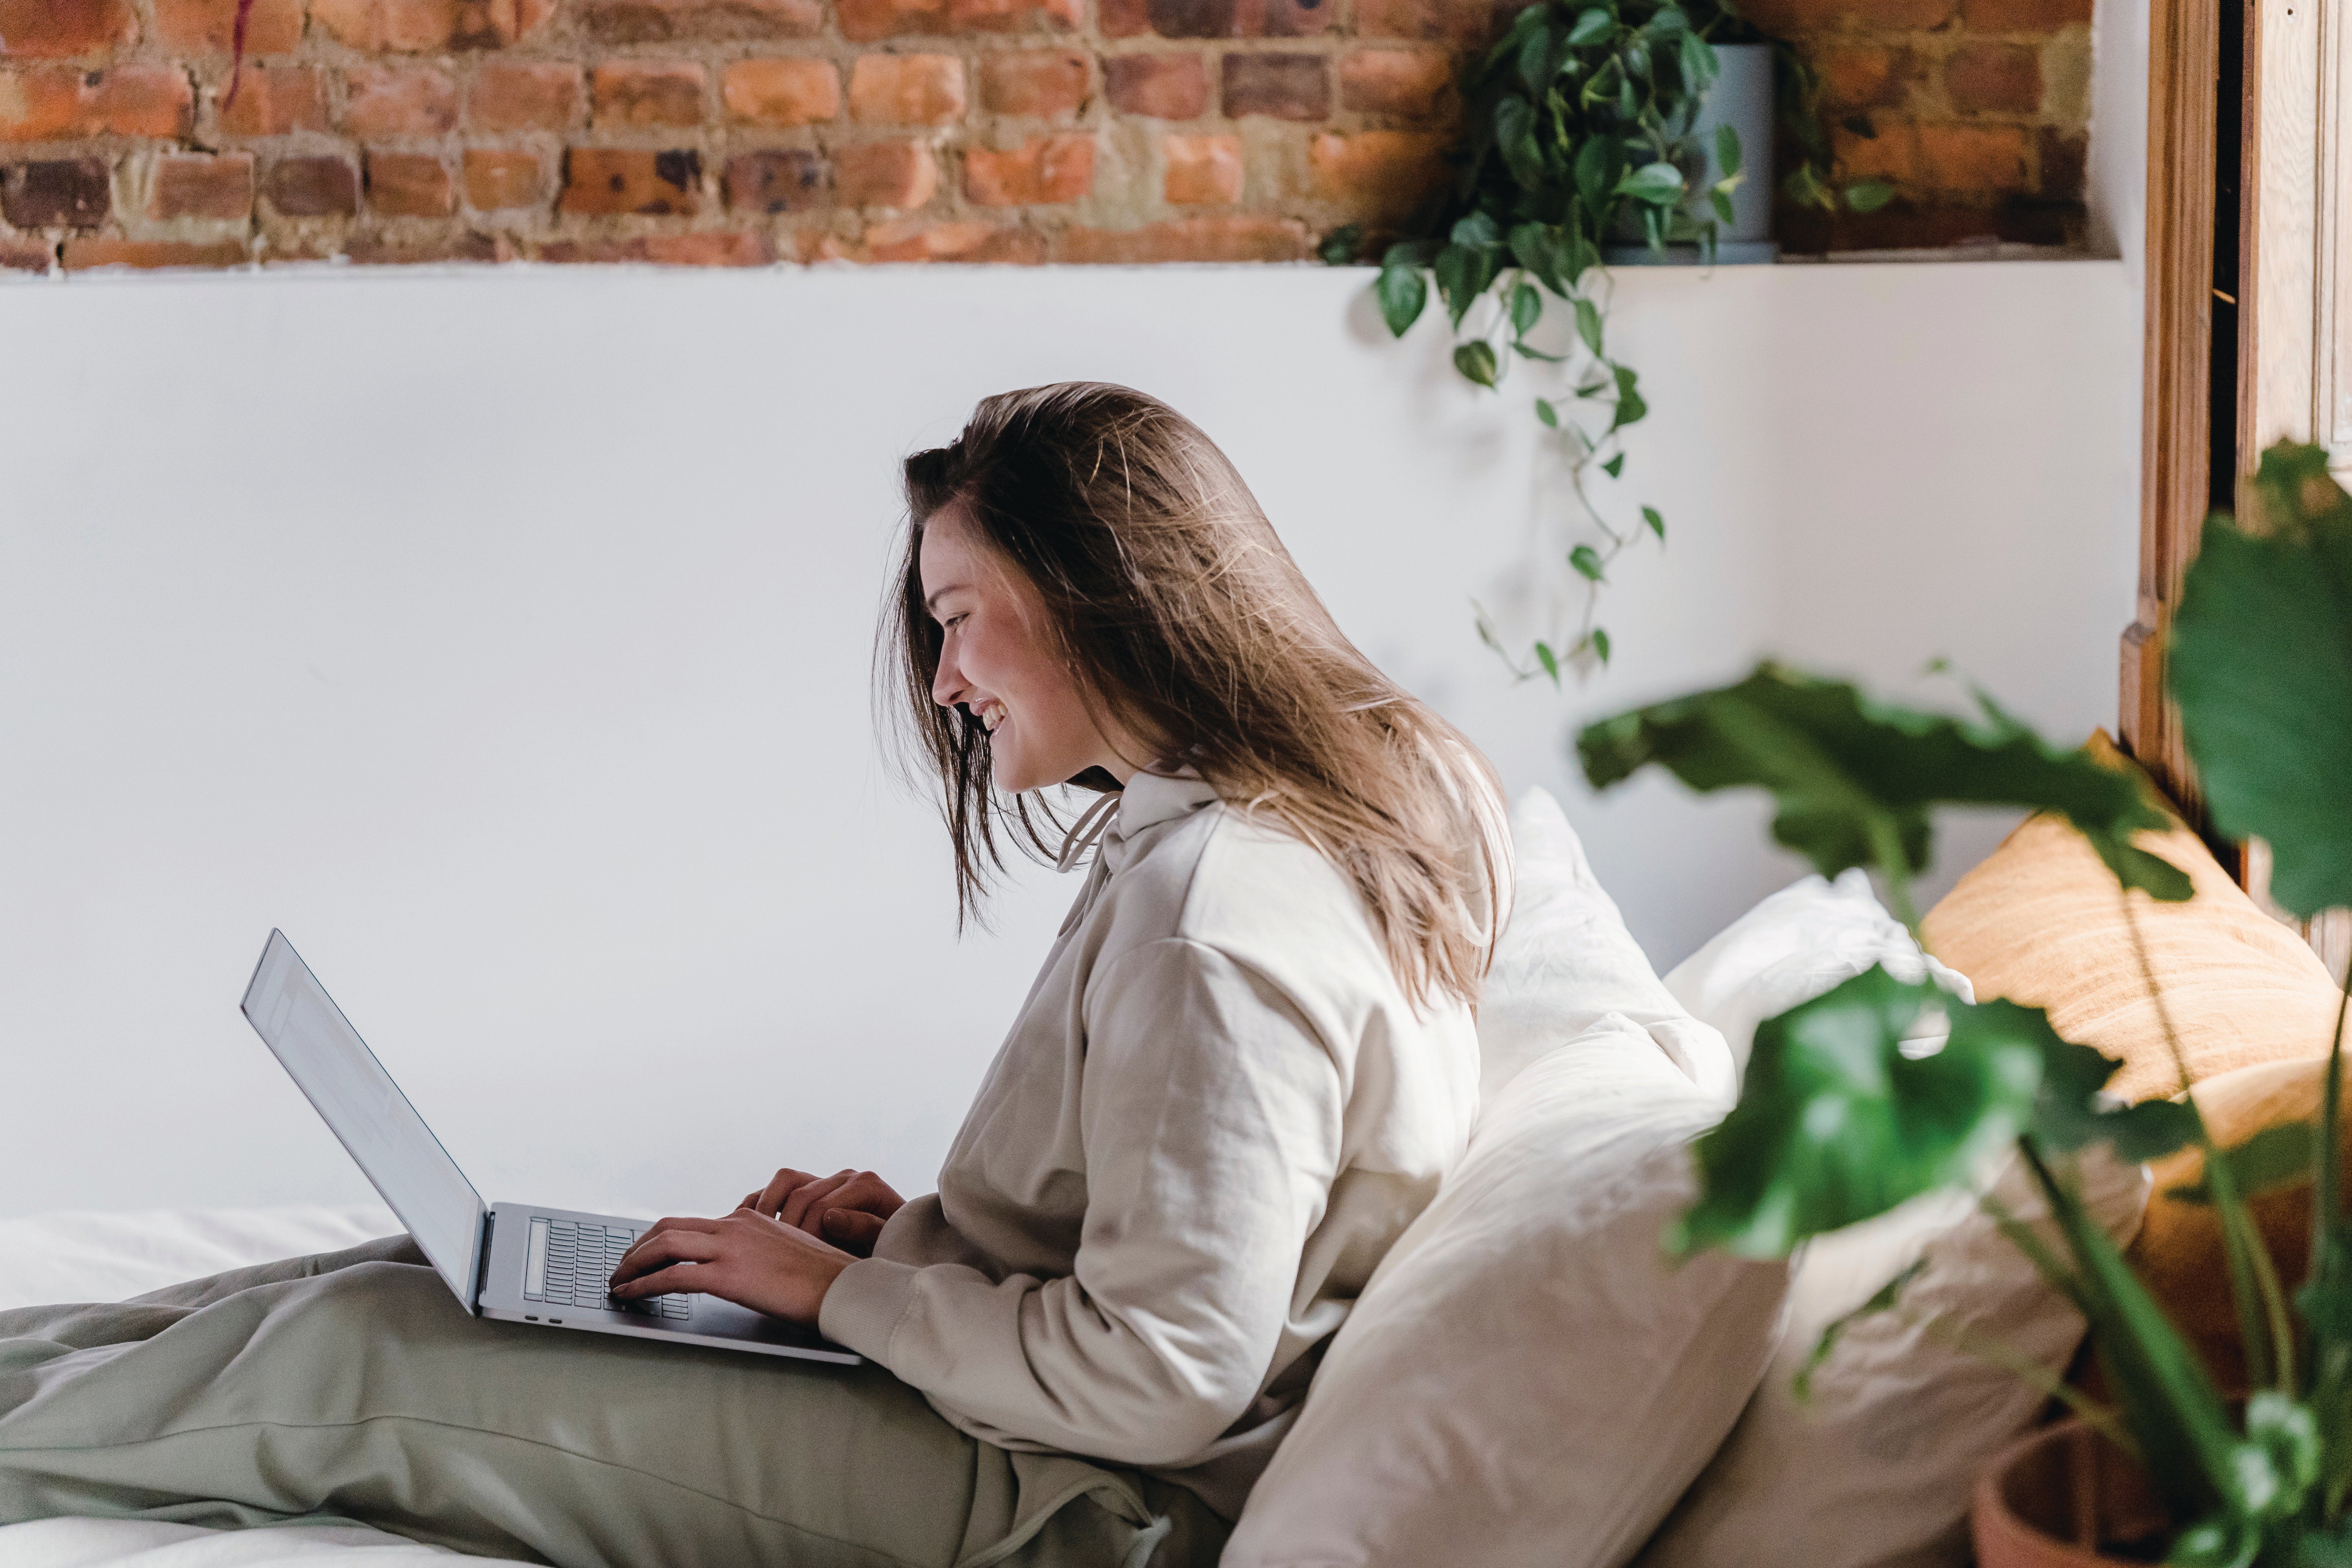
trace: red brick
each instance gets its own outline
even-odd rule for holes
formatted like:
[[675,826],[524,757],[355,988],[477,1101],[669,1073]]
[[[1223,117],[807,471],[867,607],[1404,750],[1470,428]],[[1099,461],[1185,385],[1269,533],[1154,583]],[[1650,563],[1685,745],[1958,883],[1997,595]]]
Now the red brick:
[[745,267],[768,265],[774,260],[773,249],[764,236],[751,232],[708,231],[686,234],[646,237],[644,240],[647,258],[656,264],[707,267]]
[[688,41],[758,41],[814,36],[821,30],[824,15],[818,0],[593,0],[581,9],[581,25],[593,42],[610,45]]
[[159,220],[191,218],[240,222],[250,216],[254,197],[254,158],[250,153],[227,153],[211,155],[164,154],[154,160],[147,216]]
[[1040,263],[1045,259],[1046,247],[1043,237],[1031,229],[979,223],[933,224],[906,220],[868,228],[862,247],[864,258],[874,262],[926,262],[929,261]]
[[363,138],[439,135],[453,128],[457,120],[457,98],[455,81],[440,71],[422,68],[367,65],[352,67],[346,73],[345,131]]
[[1330,84],[1326,58],[1320,55],[1250,53],[1226,55],[1223,63],[1223,97],[1225,115],[1234,118],[1254,114],[1299,121],[1322,120],[1330,113]]
[[1778,38],[1855,26],[1880,34],[1936,29],[1950,20],[1959,0],[1742,0],[1741,14],[1764,32]]
[[1310,238],[1304,226],[1294,220],[1258,216],[1225,216],[1172,220],[1124,230],[1072,228],[1058,236],[1055,258],[1062,262],[1090,264],[1139,264],[1170,262],[1254,262],[1303,260],[1310,255]]
[[980,95],[982,109],[991,113],[1041,119],[1062,119],[1076,115],[1087,100],[1090,81],[1089,57],[1074,51],[1006,51],[981,58]]
[[485,62],[474,78],[467,96],[466,116],[472,126],[489,131],[568,130],[577,122],[583,101],[583,76],[579,66],[565,63],[497,61]]
[[279,216],[289,217],[343,216],[357,211],[358,182],[356,172],[344,159],[332,156],[287,157],[271,168],[261,187],[261,195]]
[[699,153],[690,150],[654,151],[574,147],[567,153],[561,211],[591,215],[635,214],[656,215],[695,213],[701,204],[701,164]]
[[145,242],[97,237],[68,238],[63,248],[62,264],[68,270],[119,267],[140,268],[215,268],[242,265],[249,259],[244,241],[226,241],[211,243]]
[[452,47],[467,49],[504,47],[530,38],[553,16],[557,0],[457,0],[449,42]]
[[947,0],[948,30],[956,34],[1010,33],[1042,29],[1058,32],[1073,31],[1084,22],[1083,0]]
[[2088,139],[2081,134],[2068,134],[2046,126],[2038,132],[2039,154],[2039,174],[2035,188],[2043,198],[2079,202],[2084,194]]
[[2028,140],[2024,129],[2010,125],[1923,124],[1917,128],[1921,174],[1930,187],[1950,192],[2011,192],[2026,187]]
[[452,235],[441,235],[420,240],[394,241],[373,237],[355,237],[349,241],[344,253],[353,264],[365,266],[500,262],[515,259],[512,244],[505,237],[466,231]]
[[318,26],[338,42],[365,53],[436,51],[449,47],[457,28],[458,0],[311,0],[311,15]]
[[599,64],[591,75],[594,119],[599,126],[628,125],[693,126],[702,123],[706,72],[697,62],[619,60]]
[[1482,45],[1500,31],[1514,8],[1504,0],[1359,0],[1356,9],[1356,31],[1360,37],[1412,39],[1466,47]]
[[1169,38],[1281,37],[1309,36],[1330,30],[1337,24],[1337,0],[1143,0],[1144,16],[1150,30]]
[[738,122],[785,128],[832,121],[840,116],[843,100],[838,66],[827,59],[806,58],[742,60],[728,67],[722,80],[722,97],[730,119]]
[[699,232],[691,234],[642,237],[621,240],[551,241],[538,247],[538,259],[554,263],[652,263],[661,265],[710,267],[744,267],[770,265],[775,256],[765,237],[754,233]]
[[1895,107],[1904,102],[1910,83],[1917,78],[1917,63],[1911,52],[1874,46],[1834,47],[1820,52],[1815,60],[1825,103],[1833,107],[1851,108]]
[[1412,211],[1445,175],[1441,159],[1445,144],[1440,138],[1406,132],[1376,131],[1347,134],[1317,134],[1308,143],[1308,163],[1314,194],[1368,214],[1391,216]]
[[1172,205],[1229,205],[1241,200],[1244,168],[1240,138],[1216,135],[1192,136],[1171,135],[1160,138],[1165,169],[1163,198]]
[[722,180],[728,206],[734,211],[773,215],[817,208],[828,205],[827,172],[822,158],[811,150],[789,149],[740,153],[727,161]]
[[468,149],[463,156],[463,176],[467,203],[471,208],[485,212],[535,206],[542,198],[543,179],[541,160],[536,153],[527,150]]
[[367,203],[372,211],[386,216],[439,217],[448,216],[455,211],[456,195],[450,171],[436,153],[369,152],[366,162]]
[[2087,25],[2093,17],[2093,0],[1961,0],[1960,14],[1969,29],[1974,33],[2006,32],[2047,33],[2067,26]]
[[50,244],[28,239],[0,237],[0,268],[46,273],[56,264],[55,247]]
[[851,259],[849,248],[839,237],[826,229],[811,227],[787,230],[775,237],[780,258],[806,265]]
[[179,69],[156,66],[126,66],[100,72],[47,67],[17,72],[0,71],[0,141],[32,142],[108,134],[147,137],[180,137],[188,134],[193,121],[193,94],[188,77]]
[[1107,94],[1113,108],[1123,113],[1168,120],[1192,120],[1208,112],[1209,85],[1204,60],[1198,53],[1123,54],[1104,58]]
[[1097,0],[1097,26],[1102,36],[1110,38],[1127,38],[1147,34],[1151,30],[1147,0]]
[[1965,44],[1945,61],[1944,83],[1954,107],[1963,112],[1988,111],[2030,112],[2041,108],[2042,84],[2039,55],[2030,47],[1998,44]]
[[247,68],[243,70],[234,100],[223,104],[217,116],[223,132],[239,136],[269,136],[301,131],[325,131],[328,127],[328,107],[321,73],[308,67]]
[[1841,180],[1879,179],[1900,184],[1915,184],[1919,179],[1919,160],[1916,128],[1908,123],[1882,121],[1874,124],[1875,136],[1866,138],[1842,128],[1832,131],[1834,170]]
[[855,62],[848,89],[851,119],[866,123],[905,125],[942,125],[961,120],[966,108],[963,62],[958,57],[939,55],[865,55]]
[[194,97],[189,76],[181,68],[158,66],[127,66],[84,79],[86,88],[95,94],[102,129],[114,135],[149,137],[185,137],[193,128]]
[[861,43],[912,34],[940,34],[947,31],[948,0],[835,0],[835,16],[844,37]]
[[111,210],[111,179],[109,163],[93,157],[16,163],[0,171],[0,212],[16,229],[36,230],[62,227],[91,229],[104,224]]
[[835,156],[836,194],[840,205],[854,207],[881,207],[909,211],[925,205],[938,190],[938,169],[929,146],[922,142],[907,141],[867,143],[836,150]]
[[1425,120],[1439,114],[1454,85],[1454,63],[1450,56],[1433,53],[1382,49],[1355,50],[1342,58],[1339,68],[1341,104],[1347,110],[1408,120]]
[[[227,55],[232,51],[238,0],[153,0],[156,35],[164,47],[180,55]],[[247,20],[245,51],[247,57],[291,53],[301,43],[305,16],[305,0],[255,0]],[[0,26],[0,37],[7,37],[5,26]]]
[[1096,159],[1096,141],[1088,134],[1060,134],[1030,139],[1015,148],[1001,152],[973,146],[965,153],[964,187],[969,200],[986,206],[1059,205],[1081,199],[1091,192]]
[[0,46],[10,58],[66,59],[101,57],[134,42],[139,36],[138,21],[129,0],[0,0]]

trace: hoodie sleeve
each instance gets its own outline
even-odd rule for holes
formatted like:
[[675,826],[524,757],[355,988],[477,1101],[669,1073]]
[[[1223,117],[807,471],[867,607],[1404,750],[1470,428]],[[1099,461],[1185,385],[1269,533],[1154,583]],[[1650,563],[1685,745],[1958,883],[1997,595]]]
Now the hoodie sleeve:
[[1236,1421],[1260,1391],[1294,1306],[1305,1244],[1322,1217],[1340,1157],[1345,1087],[1340,1062],[1288,997],[1262,974],[1215,948],[1171,937],[1129,949],[1092,976],[1084,1003],[1087,1050],[1079,1111],[1088,1186],[1083,1227],[1071,1277],[1045,1279],[1015,1274],[998,1281],[966,1265],[857,1260],[838,1278],[822,1304],[821,1331],[877,1362],[992,1435],[1137,1465],[1172,1464],[1198,1453]]

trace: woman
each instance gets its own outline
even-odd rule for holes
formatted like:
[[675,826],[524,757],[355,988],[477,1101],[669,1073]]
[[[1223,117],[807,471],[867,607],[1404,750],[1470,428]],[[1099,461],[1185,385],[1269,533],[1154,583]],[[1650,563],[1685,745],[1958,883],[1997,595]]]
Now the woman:
[[1125,388],[1073,383],[986,399],[956,443],[907,461],[910,526],[884,653],[941,783],[962,910],[977,907],[1006,828],[1045,851],[1053,820],[1036,793],[1066,782],[1101,792],[1058,847],[1064,870],[1093,853],[1085,884],[943,1166],[938,1194],[904,1203],[871,1174],[782,1173],[723,1218],[661,1220],[618,1266],[614,1296],[706,1291],[822,1331],[874,1363],[853,1371],[521,1330],[457,1314],[404,1240],[220,1277],[122,1305],[0,1313],[0,1519],[120,1512],[228,1524],[335,1514],[478,1552],[577,1563],[1208,1563],[1303,1397],[1321,1345],[1465,1142],[1478,1073],[1471,1010],[1507,883],[1507,846],[1486,765],[1450,728],[1381,677],[1337,631],[1223,455],[1172,409]]

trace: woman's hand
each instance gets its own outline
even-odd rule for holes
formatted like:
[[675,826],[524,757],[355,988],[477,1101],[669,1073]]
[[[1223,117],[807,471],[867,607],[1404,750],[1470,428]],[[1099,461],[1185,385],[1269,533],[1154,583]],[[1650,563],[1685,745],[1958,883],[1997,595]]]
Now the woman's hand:
[[780,1170],[763,1189],[746,1195],[741,1207],[769,1215],[859,1257],[868,1256],[885,1223],[905,1202],[874,1173],[847,1170],[822,1178],[796,1170]]
[[804,1231],[747,1207],[716,1219],[671,1217],[660,1220],[628,1250],[612,1276],[611,1295],[621,1300],[645,1299],[670,1292],[698,1292],[716,1296],[784,1321],[814,1327],[824,1295],[835,1279],[854,1260],[849,1254],[808,1236]]

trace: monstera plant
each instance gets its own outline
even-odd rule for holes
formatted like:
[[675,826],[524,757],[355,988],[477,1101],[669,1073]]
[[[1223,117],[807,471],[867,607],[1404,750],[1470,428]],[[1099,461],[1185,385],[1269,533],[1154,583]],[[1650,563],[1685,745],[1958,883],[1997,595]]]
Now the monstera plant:
[[[2352,1239],[2337,1166],[2344,1017],[2339,1006],[2319,1123],[2272,1129],[2232,1149],[2215,1148],[2193,1095],[2122,1107],[2099,1093],[2117,1063],[2057,1035],[2042,1011],[1998,999],[1972,1003],[1876,968],[1759,1026],[1738,1106],[1695,1147],[1702,1188],[1667,1245],[1783,1257],[1806,1237],[1872,1217],[1919,1194],[1969,1183],[1988,1153],[2012,1144],[2048,1203],[2063,1247],[1995,1215],[2040,1271],[2084,1312],[2112,1406],[2053,1381],[2046,1386],[2143,1468],[2172,1521],[2163,1561],[2185,1564],[2310,1568],[2352,1563]],[[1630,712],[1586,728],[1578,742],[1587,777],[1603,788],[1654,763],[1700,790],[1757,785],[1775,797],[1774,837],[1827,873],[1870,866],[1916,937],[1907,883],[1927,862],[1932,810],[1947,805],[2005,805],[2061,814],[2085,836],[2121,885],[2165,900],[2190,896],[2186,874],[2133,843],[2169,819],[2141,778],[2049,745],[1989,700],[1965,720],[1878,704],[1850,687],[1767,666],[1741,683]],[[2219,830],[2272,847],[2274,898],[2299,917],[2352,903],[2352,505],[2316,447],[2283,445],[2264,454],[2242,517],[2209,520],[2175,619],[2168,679]],[[2070,1157],[2095,1143],[2135,1163],[2195,1144],[2204,1152],[2204,1194],[2218,1214],[2252,1388],[2230,1401],[2084,1205]],[[2247,1209],[2254,1191],[2316,1175],[2309,1283],[2289,1298]],[[1914,1060],[1900,1043],[1929,1009],[1950,1024],[1947,1044]],[[1871,1304],[1895,1307],[1899,1280]]]

